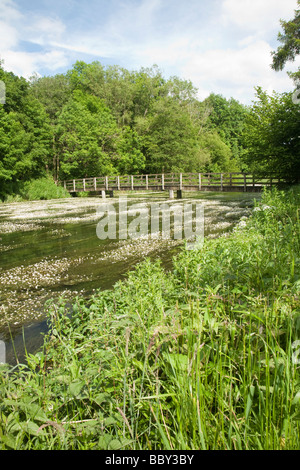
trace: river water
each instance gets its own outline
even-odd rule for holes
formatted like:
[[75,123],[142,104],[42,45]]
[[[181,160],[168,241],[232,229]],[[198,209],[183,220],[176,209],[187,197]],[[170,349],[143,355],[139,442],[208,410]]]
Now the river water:
[[[174,238],[170,231],[170,239],[159,236],[153,238],[150,234],[136,239],[130,238],[120,240],[118,236],[111,239],[100,239],[96,230],[104,210],[108,203],[114,210],[119,220],[120,198],[105,199],[90,197],[86,198],[71,198],[58,200],[0,204],[0,340],[6,343],[6,361],[13,364],[18,360],[22,362],[24,355],[24,346],[28,352],[35,352],[43,342],[43,332],[47,331],[47,301],[64,297],[70,304],[78,296],[88,297],[98,289],[109,289],[139,262],[148,257],[154,259],[159,257],[166,269],[171,268],[172,258],[185,242]],[[196,193],[184,193],[184,198],[180,200],[169,200],[164,193],[122,195],[122,201],[126,200],[128,210],[138,203],[149,216],[153,205],[165,203],[170,207],[185,208],[189,203],[193,210],[201,204],[204,210],[204,237],[212,238],[229,231],[243,218],[251,213],[255,198],[261,197],[256,193]],[[136,217],[132,216],[128,223]]]

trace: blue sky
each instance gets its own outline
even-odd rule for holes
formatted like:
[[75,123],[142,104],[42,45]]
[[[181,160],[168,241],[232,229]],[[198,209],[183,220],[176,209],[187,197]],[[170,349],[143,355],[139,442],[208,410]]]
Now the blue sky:
[[254,86],[260,86],[270,93],[274,90],[280,92],[293,90],[294,86],[285,71],[295,70],[299,64],[289,64],[283,72],[274,72],[271,68],[271,51],[278,47],[277,35],[280,30],[280,18],[288,20],[292,18],[297,7],[297,0],[164,0],[0,0],[0,57],[4,62],[5,69],[28,78],[34,73],[43,76],[66,72],[78,60],[89,62],[97,60],[104,65],[117,65],[132,70],[158,65],[164,77],[175,76],[191,81],[198,90],[199,99],[204,99],[210,92],[219,93],[228,98],[233,97],[249,105],[254,98]]

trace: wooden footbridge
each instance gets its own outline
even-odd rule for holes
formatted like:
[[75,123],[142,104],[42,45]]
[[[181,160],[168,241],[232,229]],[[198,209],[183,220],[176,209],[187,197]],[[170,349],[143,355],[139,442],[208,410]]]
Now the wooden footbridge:
[[114,176],[106,176],[68,180],[63,182],[64,188],[74,196],[80,192],[88,192],[100,194],[104,197],[108,194],[113,197],[114,191],[169,191],[169,196],[174,198],[174,192],[177,191],[177,197],[181,199],[183,191],[207,191],[248,192],[260,192],[264,186],[272,186],[281,182],[277,179],[273,178],[256,180],[252,175],[241,173],[181,173],[179,174],[160,174],[138,175]]

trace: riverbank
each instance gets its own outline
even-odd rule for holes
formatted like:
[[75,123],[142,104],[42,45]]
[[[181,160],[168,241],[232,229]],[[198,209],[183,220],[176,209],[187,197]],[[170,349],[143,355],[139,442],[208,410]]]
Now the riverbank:
[[2,399],[1,405],[0,442],[3,449],[174,449],[299,449],[300,381],[299,369],[300,309],[300,257],[299,188],[284,192],[273,191],[265,193],[250,217],[241,221],[231,234],[214,239],[207,239],[198,250],[183,250],[174,258],[172,271],[165,272],[159,261],[146,260],[110,291],[98,291],[91,298],[88,304],[79,297],[74,302],[72,319],[65,315],[66,307],[63,300],[48,310],[52,331],[39,354],[29,355],[27,365],[12,369],[6,365],[1,366],[0,387]]
[[[77,296],[89,298],[96,289],[109,289],[131,269],[147,256],[153,259],[160,258],[164,268],[171,267],[174,254],[180,250],[183,240],[143,237],[133,240],[100,240],[97,235],[97,226],[100,216],[98,212],[107,203],[100,198],[91,197],[51,200],[18,202],[0,205],[0,339],[7,343],[7,359],[10,364],[15,364],[16,353],[20,362],[24,361],[23,327],[27,350],[33,354],[41,345],[38,337],[38,324],[44,330],[43,323],[47,315],[44,306],[49,299],[58,299],[62,297],[72,300]],[[119,194],[122,199],[127,198],[128,208],[132,208],[136,204],[142,204],[145,210],[151,211],[151,206],[164,203],[178,211],[187,203],[191,203],[194,210],[196,203],[201,203],[205,212],[205,237],[216,237],[220,234],[232,230],[242,216],[248,216],[251,212],[254,202],[254,195],[247,193],[226,194],[216,193],[202,194],[186,193],[181,201],[168,200],[164,192],[147,194]],[[114,207],[119,219],[120,199],[118,197],[106,199]],[[174,220],[169,220],[172,228]]]

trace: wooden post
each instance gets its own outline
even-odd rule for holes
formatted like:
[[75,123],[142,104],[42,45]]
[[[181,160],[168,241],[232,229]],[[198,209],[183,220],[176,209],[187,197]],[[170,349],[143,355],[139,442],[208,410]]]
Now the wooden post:
[[182,173],[180,173],[179,184],[179,188],[182,192]]
[[94,181],[94,190],[97,191],[97,180],[95,176]]
[[199,173],[198,176],[199,187],[199,191],[201,191],[202,185],[201,173]]
[[164,174],[162,174],[162,190],[163,192],[165,188],[164,187]]
[[84,192],[86,187],[85,186],[85,179],[83,179],[83,190]]
[[146,190],[150,189],[149,188],[148,179],[148,175],[146,175]]
[[120,178],[121,177],[117,176],[117,187],[119,191],[120,189]]
[[172,189],[170,190],[169,191],[169,197],[170,199],[174,199],[174,190]]
[[64,181],[64,189],[66,189],[66,181]]
[[134,190],[134,184],[133,175],[131,175],[131,190]]
[[105,187],[107,191],[108,189],[108,178],[106,175],[105,180]]
[[221,191],[223,191],[223,175],[221,172],[220,179],[221,187]]
[[106,198],[106,191],[103,190],[101,191],[102,199],[104,199]]
[[73,191],[76,192],[76,184],[74,179],[73,182]]

